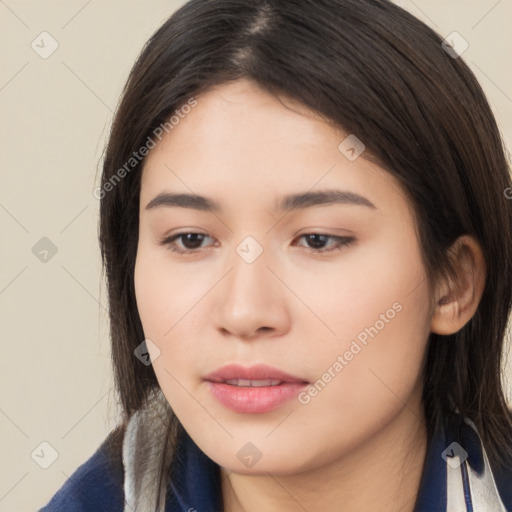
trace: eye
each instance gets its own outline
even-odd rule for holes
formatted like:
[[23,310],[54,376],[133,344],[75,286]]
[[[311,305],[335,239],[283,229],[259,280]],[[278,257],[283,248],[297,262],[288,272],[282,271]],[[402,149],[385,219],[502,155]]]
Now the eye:
[[[181,254],[194,254],[200,250],[202,242],[207,238],[211,238],[207,234],[198,232],[181,232],[161,240],[160,244],[165,246],[169,250]],[[326,253],[342,249],[349,246],[354,241],[354,237],[345,237],[326,234],[314,233],[306,233],[297,238],[306,240],[308,245],[306,247],[317,253]],[[326,245],[330,239],[333,243]],[[175,242],[181,241],[181,246]],[[325,248],[326,246],[331,248]]]
[[[308,241],[306,243],[313,245],[308,247],[318,253],[324,253],[342,249],[342,248],[347,247],[354,241],[354,237],[345,237],[326,234],[314,233],[307,233],[300,236],[299,239],[303,238]],[[326,249],[324,248],[328,240],[334,241],[334,243],[330,244],[330,248]]]
[[[170,251],[175,252],[182,254],[191,253],[197,252],[205,238],[206,237],[210,238],[205,233],[193,232],[181,232],[183,233],[178,233],[171,236],[162,240],[160,243],[168,248]],[[175,244],[175,240],[181,240],[183,245],[181,247]]]

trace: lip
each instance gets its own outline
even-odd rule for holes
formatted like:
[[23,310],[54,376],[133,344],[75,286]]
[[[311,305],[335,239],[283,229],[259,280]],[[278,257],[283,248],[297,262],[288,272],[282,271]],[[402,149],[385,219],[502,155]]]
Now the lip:
[[223,382],[227,380],[234,379],[259,380],[274,379],[286,382],[299,382],[303,383],[307,382],[306,380],[289,374],[276,368],[262,364],[247,367],[237,364],[228,364],[209,374],[204,378],[209,381],[216,382]]
[[[301,390],[309,384],[306,380],[289,374],[276,368],[261,364],[249,367],[245,367],[237,364],[228,364],[209,374],[204,378],[212,395],[222,404],[233,411],[241,413],[264,413],[275,409],[290,399],[299,394]],[[266,385],[255,387],[243,387],[226,383],[226,381],[237,380],[256,380],[260,381],[271,380],[277,380],[282,382],[276,385]]]

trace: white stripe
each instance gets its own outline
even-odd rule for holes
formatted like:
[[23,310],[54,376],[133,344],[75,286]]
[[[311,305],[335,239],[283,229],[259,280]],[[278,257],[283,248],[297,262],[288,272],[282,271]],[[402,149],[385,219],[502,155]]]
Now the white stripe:
[[[128,422],[124,436],[122,450],[124,470],[124,483],[125,505],[124,512],[164,512],[166,488],[165,484],[159,490],[157,477],[164,452],[163,447],[165,440],[166,430],[170,417],[170,408],[162,392],[158,389],[149,394],[147,404],[133,415]],[[156,509],[157,496],[160,495],[160,507]]]
[[446,464],[447,478],[447,512],[465,512],[467,511],[465,503],[462,476],[459,456],[455,455],[451,460],[453,461],[453,465],[458,467],[452,467],[448,464]]
[[470,490],[474,512],[507,512],[505,507],[500,498],[485,450],[483,448],[481,440],[475,425],[468,419],[464,420],[476,433],[480,442],[484,463],[484,472],[480,475],[467,464],[466,464],[468,471]]

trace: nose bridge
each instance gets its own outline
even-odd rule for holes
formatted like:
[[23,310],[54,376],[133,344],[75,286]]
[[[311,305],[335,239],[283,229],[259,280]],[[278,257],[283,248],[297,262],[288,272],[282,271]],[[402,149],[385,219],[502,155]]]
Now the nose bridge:
[[283,328],[287,318],[285,299],[279,287],[279,282],[267,267],[272,267],[272,257],[270,249],[265,248],[254,236],[247,236],[235,247],[235,253],[229,259],[230,272],[226,276],[224,285],[221,290],[222,297],[219,301],[218,305],[220,313],[217,320],[220,327],[238,336],[249,336],[262,327],[279,330]]
[[269,265],[271,257],[270,250],[263,246],[263,241],[258,241],[253,235],[248,235],[237,245],[230,261],[233,268],[228,279],[230,284],[230,295],[236,300],[246,301],[251,302],[260,300],[265,295],[269,292],[269,287],[273,288],[270,278],[272,277],[272,273],[268,270],[267,265]]

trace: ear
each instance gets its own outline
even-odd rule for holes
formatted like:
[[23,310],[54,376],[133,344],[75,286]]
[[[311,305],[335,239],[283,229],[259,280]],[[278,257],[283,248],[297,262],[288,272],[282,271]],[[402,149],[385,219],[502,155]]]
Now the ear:
[[431,322],[431,331],[441,335],[447,335],[456,333],[472,318],[478,307],[484,290],[486,274],[486,265],[480,245],[473,237],[465,235],[458,238],[450,248],[449,252],[456,274],[455,280],[449,279],[437,284],[435,296],[435,306]]

